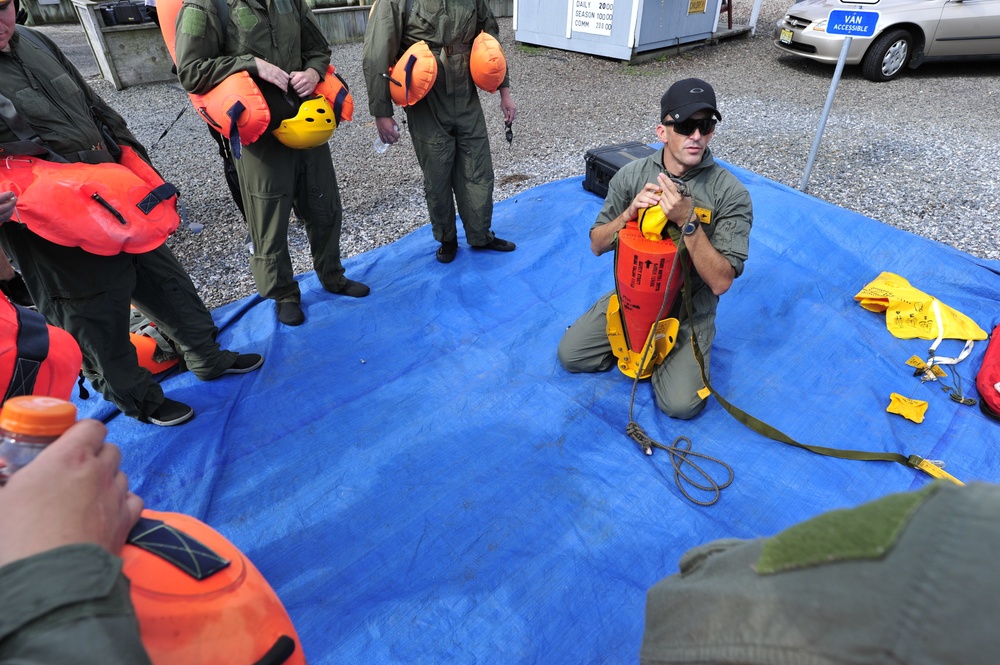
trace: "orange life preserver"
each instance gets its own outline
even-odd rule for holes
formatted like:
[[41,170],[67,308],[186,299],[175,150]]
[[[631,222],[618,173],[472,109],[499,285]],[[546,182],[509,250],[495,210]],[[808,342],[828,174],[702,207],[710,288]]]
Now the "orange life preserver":
[[409,47],[389,71],[389,82],[390,94],[394,102],[398,105],[404,107],[417,103],[428,93],[435,83],[438,69],[437,60],[426,43],[421,40]]
[[241,71],[232,74],[211,90],[203,94],[188,93],[192,104],[202,119],[214,129],[230,140],[234,148],[234,157],[239,155],[238,145],[248,145],[260,138],[267,129],[271,120],[271,113],[263,94],[248,72]]
[[[640,228],[645,214],[662,216],[662,211],[658,205],[640,212],[638,223],[630,222],[618,234],[614,265],[616,288],[607,309],[607,332],[620,370],[629,377],[646,378],[651,375],[654,367],[662,362],[675,344],[679,321],[675,318],[656,319],[661,310],[665,314],[671,311],[683,285],[683,271],[678,268],[671,274],[678,248],[670,238],[662,238],[655,232],[644,233]],[[646,353],[647,342],[651,343],[651,349]],[[641,362],[645,353],[645,363]]]
[[325,77],[316,87],[313,94],[325,97],[334,111],[337,127],[343,122],[353,121],[354,102],[346,81],[338,74],[333,66],[329,65]]
[[180,514],[143,510],[141,520],[132,531],[122,552],[123,574],[131,581],[130,593],[140,628],[141,639],[154,665],[190,665],[196,663],[225,663],[233,665],[252,665],[259,662],[305,665],[306,661],[295,628],[277,595],[256,567],[230,542],[215,530],[195,518]]
[[0,296],[0,392],[0,403],[11,397],[30,394],[48,396],[69,400],[82,366],[82,354],[76,341],[68,332],[47,324],[41,313],[13,304],[5,297]]
[[499,42],[489,33],[482,31],[475,39],[471,48],[470,61],[470,74],[477,87],[491,94],[496,92],[505,79],[507,70],[506,60]]
[[112,256],[123,252],[136,254],[150,251],[160,246],[181,222],[177,209],[177,189],[167,182],[130,147],[122,145],[119,162],[94,164],[52,162],[29,156],[8,157],[0,163],[0,190],[12,190],[18,197],[16,221],[23,223],[34,233],[58,245],[76,247],[100,256]]
[[[235,157],[239,157],[239,146],[253,144],[266,130],[271,121],[270,110],[259,88],[246,71],[232,74],[206,94],[189,94],[190,101],[201,118],[214,129],[231,140]],[[175,44],[177,18],[184,0],[158,0],[157,9],[160,30],[172,61],[176,64]]]

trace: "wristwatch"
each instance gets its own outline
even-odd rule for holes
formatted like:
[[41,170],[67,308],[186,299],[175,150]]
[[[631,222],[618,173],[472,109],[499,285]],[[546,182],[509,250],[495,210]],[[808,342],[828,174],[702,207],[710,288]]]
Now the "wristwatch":
[[690,220],[681,227],[681,230],[684,236],[689,236],[693,234],[697,230],[700,225],[700,219],[696,216]]

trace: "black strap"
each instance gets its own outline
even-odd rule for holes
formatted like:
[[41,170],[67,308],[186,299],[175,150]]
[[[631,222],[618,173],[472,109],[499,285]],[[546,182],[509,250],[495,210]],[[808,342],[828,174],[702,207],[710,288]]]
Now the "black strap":
[[126,542],[158,556],[167,561],[197,580],[205,579],[229,566],[230,562],[199,541],[177,528],[162,521],[142,516],[128,535]]
[[288,661],[294,653],[296,646],[293,639],[285,635],[280,635],[275,643],[262,658],[252,665],[280,665]]
[[16,345],[16,356],[12,375],[4,397],[4,401],[12,397],[32,394],[41,364],[47,358],[49,351],[49,336],[44,317],[36,311],[11,303],[14,308],[18,322]]
[[220,21],[222,41],[220,45],[220,53],[224,53],[227,41],[227,37],[229,18],[229,8],[226,0],[215,0],[216,8]]
[[179,196],[179,190],[171,183],[165,182],[150,192],[141,200],[135,206],[144,214],[149,215],[155,206],[175,196]]
[[[50,149],[45,145],[44,141],[26,122],[20,115],[11,101],[0,93],[0,117],[19,138],[20,142],[4,144],[1,148],[13,154],[26,154],[43,155],[52,161],[59,162],[67,162],[67,160]],[[16,146],[21,146],[26,152],[19,153],[11,151]]]

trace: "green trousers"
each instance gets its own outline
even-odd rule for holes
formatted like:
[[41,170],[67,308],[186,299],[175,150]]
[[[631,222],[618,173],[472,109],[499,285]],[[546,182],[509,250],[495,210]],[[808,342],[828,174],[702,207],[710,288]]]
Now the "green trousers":
[[[693,352],[690,321],[683,321],[679,328],[676,344],[664,361],[654,369],[651,379],[657,404],[661,411],[672,417],[683,419],[693,418],[704,408],[705,402],[697,393],[704,386],[698,363]],[[558,357],[564,368],[571,372],[601,372],[617,366],[606,330],[606,312],[612,291],[598,301],[565,332],[558,346]],[[715,332],[714,317],[698,325],[698,344],[704,356],[707,374]]]
[[129,338],[130,303],[134,304],[176,343],[187,367],[199,378],[205,380],[217,377],[233,364],[237,354],[221,350],[216,340],[217,328],[188,275],[166,245],[142,254],[120,254],[108,257],[91,254],[80,249],[60,246],[43,239],[20,225],[8,223],[0,226],[0,241],[21,272],[34,303],[50,324],[68,331],[80,345],[83,356],[83,372],[95,389],[127,415],[143,419],[164,402],[163,390],[147,370],[139,366],[135,349]]
[[461,217],[469,246],[483,246],[488,244],[495,238],[491,229],[493,206],[494,173],[485,119],[476,89],[469,84],[456,86],[449,95],[444,75],[439,74],[435,85],[423,100],[405,109],[415,152],[423,174],[425,195],[434,238],[439,242],[455,241],[457,237],[456,206]]
[[257,290],[262,297],[278,301],[300,302],[300,292],[294,274],[288,246],[288,228],[293,207],[304,221],[315,270],[324,288],[335,293],[343,287],[345,280],[340,254],[340,241],[342,221],[342,206],[329,146],[325,144],[309,150],[293,149],[281,144],[270,132],[266,132],[250,146],[243,146],[241,159],[235,160],[245,212],[254,249],[250,263]]

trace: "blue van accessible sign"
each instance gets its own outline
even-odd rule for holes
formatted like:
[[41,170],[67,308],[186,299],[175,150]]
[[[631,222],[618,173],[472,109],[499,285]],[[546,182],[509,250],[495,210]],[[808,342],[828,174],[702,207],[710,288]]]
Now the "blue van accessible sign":
[[856,37],[870,37],[874,35],[880,12],[851,10],[832,10],[829,16],[826,29],[827,34],[842,35]]

